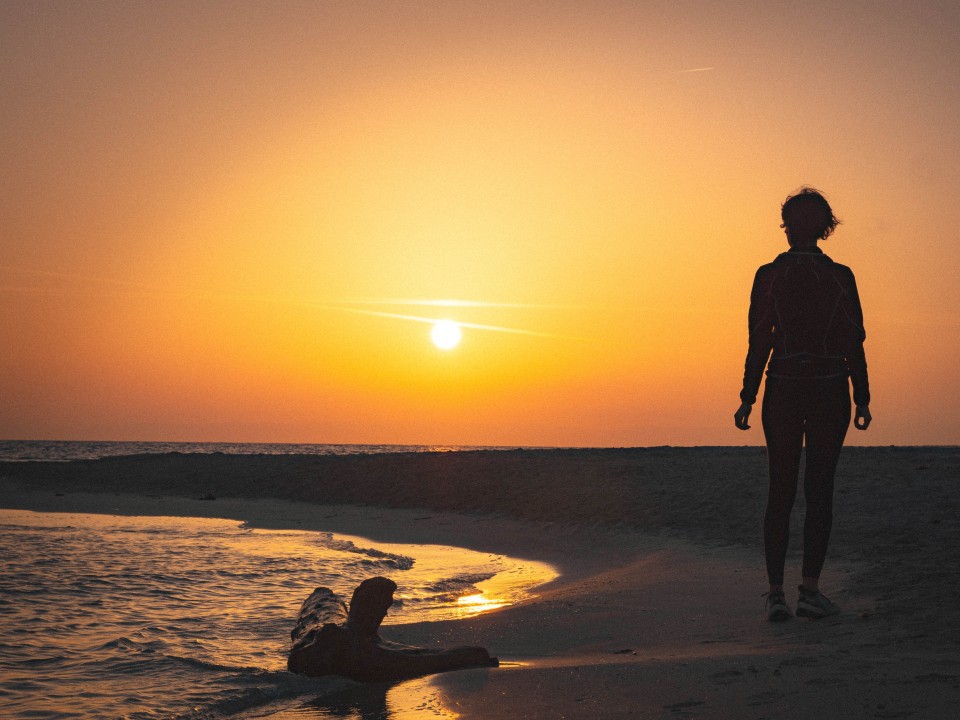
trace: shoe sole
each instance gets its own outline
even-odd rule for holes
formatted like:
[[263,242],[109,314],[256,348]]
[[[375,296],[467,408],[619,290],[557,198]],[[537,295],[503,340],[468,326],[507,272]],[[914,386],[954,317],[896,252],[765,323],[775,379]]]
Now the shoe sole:
[[834,612],[826,612],[818,608],[807,606],[799,605],[795,614],[799,617],[805,617],[813,619],[819,619],[840,614],[840,610],[838,609]]
[[792,617],[792,614],[787,606],[783,606],[778,608],[773,608],[769,613],[767,619],[772,622],[780,622],[788,620]]

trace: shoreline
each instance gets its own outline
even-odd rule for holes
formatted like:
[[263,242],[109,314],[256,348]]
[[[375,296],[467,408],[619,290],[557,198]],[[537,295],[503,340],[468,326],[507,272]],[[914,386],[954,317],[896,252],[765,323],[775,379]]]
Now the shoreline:
[[[483,645],[506,662],[501,669],[462,671],[413,680],[390,688],[394,708],[403,707],[402,697],[431,698],[438,717],[463,718],[772,717],[952,717],[960,697],[960,612],[955,606],[959,514],[953,484],[960,468],[960,448],[845,449],[838,472],[835,531],[824,579],[825,591],[845,608],[840,618],[772,624],[762,620],[764,582],[758,522],[765,490],[765,457],[760,448],[674,449],[643,450],[478,451],[452,454],[356,456],[317,463],[317,456],[144,456],[73,463],[0,463],[0,504],[27,509],[229,517],[263,527],[327,530],[385,541],[452,545],[551,563],[563,574],[526,602],[465,620],[386,627],[387,639],[421,646]],[[788,579],[799,563],[795,546],[788,559]],[[877,572],[881,569],[901,574],[899,583]],[[284,495],[308,497],[310,503],[274,497]],[[319,496],[339,501],[317,505]]]
[[[471,451],[334,456],[303,455],[153,454],[70,461],[0,461],[0,498],[24,491],[55,492],[129,493],[187,498],[254,499],[268,498],[322,505],[350,505],[504,517],[524,522],[615,529],[677,538],[700,545],[736,546],[757,552],[766,493],[766,456],[763,447],[733,447]],[[920,446],[916,447],[845,447],[837,469],[834,527],[828,561],[862,565],[856,581],[862,591],[883,595],[889,583],[882,576],[907,577],[911,586],[922,586],[924,576],[936,574],[938,554],[944,545],[960,547],[960,501],[950,481],[960,475],[960,446]],[[800,538],[804,500],[799,491],[793,516],[792,538]],[[906,562],[900,546],[909,546],[915,562]],[[792,542],[788,563],[797,558],[797,542]]]

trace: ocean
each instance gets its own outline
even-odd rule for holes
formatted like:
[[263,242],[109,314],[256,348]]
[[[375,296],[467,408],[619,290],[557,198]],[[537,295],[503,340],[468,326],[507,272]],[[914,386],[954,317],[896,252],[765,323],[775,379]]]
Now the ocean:
[[61,461],[94,459],[113,456],[146,454],[187,453],[334,455],[369,454],[407,452],[442,452],[464,450],[498,450],[519,449],[514,446],[507,447],[495,446],[347,444],[243,443],[99,441],[0,440],[0,460],[17,461]]
[[[546,564],[444,546],[389,544],[324,532],[255,529],[237,520],[167,517],[141,517],[0,510],[0,717],[11,720],[62,718],[101,718],[205,720],[217,718],[311,718],[350,717],[322,699],[347,693],[355,684],[339,678],[305,678],[285,671],[289,637],[302,601],[318,586],[326,586],[347,598],[364,578],[386,574],[400,585],[384,626],[465,618],[528,598],[530,589],[557,576]],[[2,443],[0,457],[22,460],[74,459],[147,452],[294,452],[384,452],[383,446],[299,446],[139,443]]]

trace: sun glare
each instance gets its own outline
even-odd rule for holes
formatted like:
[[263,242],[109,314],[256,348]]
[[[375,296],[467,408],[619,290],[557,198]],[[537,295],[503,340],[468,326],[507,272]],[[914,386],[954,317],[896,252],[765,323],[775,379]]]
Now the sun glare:
[[509,604],[506,600],[486,597],[482,592],[474,595],[459,597],[457,600],[458,609],[462,610],[466,615],[473,615],[478,614],[503,607]]
[[462,335],[460,327],[456,322],[449,320],[439,320],[434,325],[431,332],[431,337],[434,344],[439,348],[445,350],[449,350],[457,346],[461,339]]

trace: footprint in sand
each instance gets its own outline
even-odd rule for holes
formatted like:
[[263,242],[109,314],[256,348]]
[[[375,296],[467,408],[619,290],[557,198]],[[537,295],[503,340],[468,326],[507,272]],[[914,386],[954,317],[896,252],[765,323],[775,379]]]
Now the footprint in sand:
[[750,706],[757,706],[775,703],[781,701],[783,697],[782,693],[774,692],[770,691],[756,694],[746,698],[746,704]]
[[722,685],[728,685],[737,681],[744,674],[740,671],[736,670],[727,670],[715,673],[710,676],[711,679]]
[[668,710],[675,711],[683,710],[683,709],[705,705],[705,701],[693,700],[688,700],[668,705],[664,705],[663,708]]

